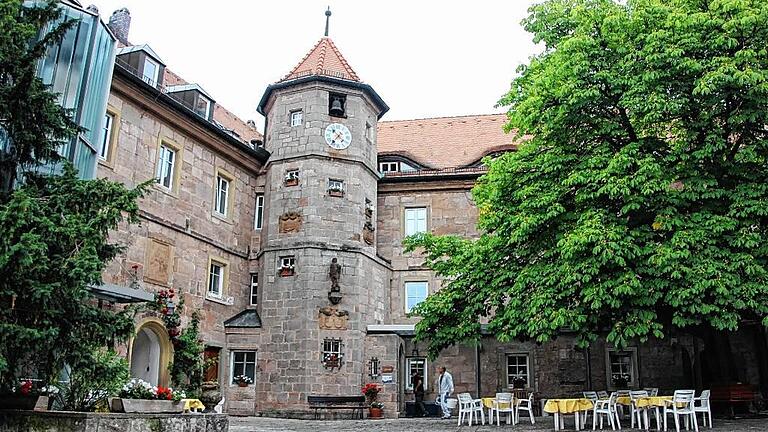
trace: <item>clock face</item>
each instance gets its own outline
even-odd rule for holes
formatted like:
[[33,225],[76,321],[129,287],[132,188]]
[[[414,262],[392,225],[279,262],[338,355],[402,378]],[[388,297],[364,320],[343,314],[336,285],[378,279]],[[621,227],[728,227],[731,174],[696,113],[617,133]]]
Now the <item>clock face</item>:
[[332,123],[325,128],[325,139],[328,145],[335,149],[340,150],[346,149],[351,144],[352,136],[349,130],[345,125],[338,123]]

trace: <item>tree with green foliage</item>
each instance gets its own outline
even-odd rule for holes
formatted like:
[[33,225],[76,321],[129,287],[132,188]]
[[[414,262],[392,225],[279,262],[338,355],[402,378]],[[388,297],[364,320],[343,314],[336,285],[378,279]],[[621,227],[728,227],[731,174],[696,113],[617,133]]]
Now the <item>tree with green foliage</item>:
[[48,48],[57,43],[75,22],[68,20],[54,26],[48,26],[60,18],[60,11],[56,1],[29,6],[22,0],[0,0],[0,193],[7,193],[13,188],[18,174],[35,168],[44,163],[53,163],[61,159],[57,151],[57,147],[78,132],[78,126],[67,114],[67,110],[57,103],[58,96],[50,91],[36,75],[39,61],[45,54]]
[[576,332],[581,347],[603,336],[616,346],[682,329],[736,330],[744,320],[768,324],[768,2],[757,0],[549,0],[532,7],[524,25],[544,50],[520,69],[501,105],[509,108],[507,129],[523,140],[516,151],[485,162],[489,169],[473,188],[481,237],[473,240],[428,234],[406,239],[407,250],[423,249],[427,265],[445,280],[442,289],[417,307],[417,337],[430,341],[430,355],[456,342],[479,340],[482,321],[499,340],[525,339],[546,342],[565,330]]
[[[117,311],[101,306],[88,288],[102,284],[101,275],[105,267],[121,250],[120,246],[109,242],[108,234],[123,221],[138,222],[138,200],[147,184],[130,189],[119,183],[103,180],[80,180],[71,164],[61,162],[56,150],[59,145],[76,134],[79,129],[57,103],[57,98],[35,75],[37,62],[45,53],[47,48],[58,41],[71,24],[67,22],[47,30],[47,25],[59,18],[57,2],[34,4],[17,0],[0,0],[0,142],[0,176],[3,180],[0,197],[0,393],[11,392],[18,384],[18,378],[36,376],[44,385],[58,382],[60,372],[68,366],[82,382],[94,382],[86,374],[119,369],[119,365],[100,354],[104,348],[126,339],[133,333],[133,317],[129,311]],[[37,167],[58,162],[62,168],[61,176],[44,176],[35,174]],[[76,408],[82,398],[73,393],[69,399]],[[19,173],[23,183],[18,185],[16,180]],[[76,394],[85,394],[84,389],[77,389]]]

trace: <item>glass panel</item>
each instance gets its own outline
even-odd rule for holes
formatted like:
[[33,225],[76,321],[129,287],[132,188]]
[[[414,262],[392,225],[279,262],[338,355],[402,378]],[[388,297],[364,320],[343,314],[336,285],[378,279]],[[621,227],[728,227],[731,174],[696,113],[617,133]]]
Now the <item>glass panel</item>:
[[145,56],[144,66],[143,71],[143,77],[144,81],[154,86],[157,82],[158,75],[159,69],[159,65],[147,56]]
[[263,224],[263,217],[264,195],[256,195],[256,201],[255,218],[254,225],[255,229],[261,229]]
[[413,308],[420,303],[425,300],[428,294],[428,286],[427,282],[406,282],[405,286],[406,290],[406,312],[410,312]]
[[111,138],[112,125],[115,117],[111,114],[107,113],[104,118],[104,125],[102,129],[102,138],[100,144],[99,153],[99,157],[104,160],[108,159],[108,155],[109,145]]

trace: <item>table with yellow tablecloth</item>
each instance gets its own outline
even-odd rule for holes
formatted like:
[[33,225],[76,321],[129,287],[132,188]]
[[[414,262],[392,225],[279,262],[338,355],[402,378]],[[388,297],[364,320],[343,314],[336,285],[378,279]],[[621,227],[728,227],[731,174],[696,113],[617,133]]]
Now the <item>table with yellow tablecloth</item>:
[[565,414],[569,414],[581,411],[593,410],[593,404],[591,400],[584,398],[578,398],[576,399],[548,399],[544,407],[544,411],[552,414],[556,413]]
[[204,404],[198,399],[183,399],[181,400],[184,404],[184,411],[186,412],[194,410],[197,411],[201,411],[205,409],[206,408]]
[[[669,402],[673,401],[673,396],[650,396],[646,397],[641,397],[637,398],[637,408],[654,407],[663,407]],[[621,396],[616,399],[617,404],[628,406],[632,405],[631,404],[631,398],[628,396]]]
[[[484,407],[487,408],[494,408],[494,403],[497,399],[494,397],[485,397],[481,399]],[[504,403],[500,403],[499,402],[498,407],[502,409],[506,409],[510,408],[510,404],[505,402]]]

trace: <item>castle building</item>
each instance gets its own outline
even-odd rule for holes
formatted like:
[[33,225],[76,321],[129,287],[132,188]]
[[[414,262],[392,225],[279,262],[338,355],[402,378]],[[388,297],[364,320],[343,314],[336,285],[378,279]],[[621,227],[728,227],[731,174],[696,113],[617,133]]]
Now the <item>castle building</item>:
[[[129,247],[104,273],[105,283],[119,288],[139,285],[149,293],[172,288],[184,298],[185,322],[193,311],[200,311],[208,378],[220,381],[228,413],[238,415],[306,416],[309,395],[359,395],[363,383],[381,383],[386,416],[404,415],[413,390],[410,378],[415,371],[425,377],[427,397],[434,399],[435,367],[443,364],[453,373],[457,391],[485,395],[519,384],[543,397],[567,395],[589,389],[611,389],[613,374],[628,374],[630,387],[701,387],[708,384],[705,357],[715,342],[683,334],[618,350],[599,341],[587,350],[574,350],[575,339],[566,333],[551,343],[499,342],[488,334],[478,346],[459,345],[446,350],[434,362],[425,358],[426,347],[412,341],[417,318],[408,312],[441,285],[417,253],[404,253],[402,238],[420,232],[476,237],[477,210],[471,199],[471,187],[486,170],[481,159],[516,149],[514,140],[502,130],[507,116],[496,114],[381,122],[389,107],[371,85],[361,80],[330,37],[322,37],[283,79],[267,87],[257,109],[265,116],[264,135],[216,103],[212,95],[170,71],[152,47],[128,43],[129,12],[120,9],[109,22],[119,41],[97,175],[133,185],[154,177],[157,181],[140,203],[142,224],[118,228],[113,237]],[[125,349],[133,375],[156,384],[169,384],[165,366],[173,354],[163,322],[150,312],[137,317],[135,337]],[[724,339],[741,359],[725,379],[765,384],[768,374],[754,346],[766,346],[766,334],[760,326],[748,326]],[[254,383],[243,387],[234,382],[237,375],[247,375]]]

